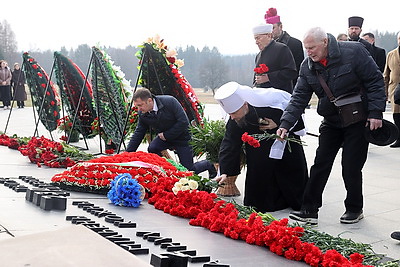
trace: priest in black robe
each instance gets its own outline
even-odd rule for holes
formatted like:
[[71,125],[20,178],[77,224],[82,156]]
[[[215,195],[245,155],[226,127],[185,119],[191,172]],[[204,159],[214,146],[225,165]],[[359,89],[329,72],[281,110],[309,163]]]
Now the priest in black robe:
[[[244,199],[244,205],[253,207],[259,212],[270,212],[290,208],[296,211],[300,209],[303,194],[308,177],[307,165],[302,145],[295,142],[286,143],[276,139],[260,140],[260,147],[255,148],[246,143],[245,148],[247,170],[246,175]],[[250,134],[261,134],[265,131],[271,134],[275,133],[284,109],[289,101],[291,95],[284,91],[272,88],[252,88],[240,85],[235,82],[229,82],[218,89],[214,97],[230,116],[226,126],[226,132],[220,147],[219,162],[221,176],[215,179],[221,184],[232,176],[240,175],[241,167],[241,151],[243,146],[242,135],[246,132]],[[301,119],[289,133],[289,137],[300,139],[299,135],[305,133],[304,125]]]

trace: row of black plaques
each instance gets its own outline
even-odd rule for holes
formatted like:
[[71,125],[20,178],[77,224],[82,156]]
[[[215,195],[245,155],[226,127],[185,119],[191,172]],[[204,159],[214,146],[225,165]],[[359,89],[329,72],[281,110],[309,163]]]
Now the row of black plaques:
[[[229,265],[218,262],[218,260],[214,261],[210,261],[211,257],[207,255],[197,255],[197,250],[188,250],[186,246],[174,241],[169,237],[163,237],[159,232],[143,231],[137,231],[135,235],[159,246],[167,251],[164,253],[151,255],[150,264],[156,267],[187,267],[189,262],[194,263],[204,263],[202,267],[229,267]],[[66,210],[67,198],[70,194],[56,186],[43,182],[38,179],[31,176],[20,176],[17,178],[4,178],[0,177],[0,183],[16,192],[24,192],[26,200],[45,210]],[[66,216],[66,220],[74,224],[80,224],[97,233],[117,245],[135,255],[144,254],[149,254],[149,248],[145,248],[128,237],[123,236],[117,232],[85,216]],[[105,221],[119,228],[136,228],[136,222],[125,221],[123,217],[87,201],[73,201],[72,204],[99,218],[104,217]],[[30,187],[22,184],[17,181],[19,179],[32,186]]]

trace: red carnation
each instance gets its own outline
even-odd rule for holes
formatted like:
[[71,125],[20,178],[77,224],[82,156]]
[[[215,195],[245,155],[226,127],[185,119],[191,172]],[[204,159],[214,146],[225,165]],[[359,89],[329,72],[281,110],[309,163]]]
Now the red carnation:
[[258,140],[253,137],[247,134],[249,133],[245,132],[242,136],[242,138],[241,138],[243,142],[247,143],[253,147],[256,148],[260,147],[260,144]]
[[114,154],[114,149],[106,149],[105,152],[107,154]]
[[269,71],[269,67],[264,64],[260,64],[259,67],[254,68],[254,72],[258,74],[263,74]]

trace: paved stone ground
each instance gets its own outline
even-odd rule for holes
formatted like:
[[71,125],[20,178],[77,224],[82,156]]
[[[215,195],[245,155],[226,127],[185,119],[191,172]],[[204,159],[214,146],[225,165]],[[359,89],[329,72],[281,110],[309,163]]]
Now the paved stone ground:
[[[371,144],[369,151],[368,159],[364,169],[364,195],[365,201],[364,212],[365,218],[357,224],[350,225],[340,224],[339,218],[344,211],[343,201],[345,196],[345,190],[341,176],[340,153],[336,160],[331,176],[325,190],[323,198],[323,206],[320,211],[318,230],[346,238],[350,238],[354,241],[372,244],[375,251],[396,259],[400,259],[400,242],[390,238],[390,232],[400,229],[400,197],[399,190],[400,186],[399,163],[400,148],[379,147]],[[0,224],[16,236],[58,229],[62,226],[69,225],[64,221],[65,213],[56,212],[32,211],[32,204],[23,202],[23,197],[15,198],[1,185],[0,190]],[[251,263],[256,266],[295,266],[304,264],[291,262],[264,251],[260,254],[259,248],[223,238],[195,228],[192,232],[196,232],[194,239],[205,235],[208,240],[221,243],[212,247],[212,251],[204,249],[209,253],[214,255],[225,261],[235,258],[235,263],[229,262],[232,266],[248,266],[249,259],[253,258]],[[0,146],[0,177],[14,177],[20,175],[31,175],[49,182],[53,175],[63,171],[62,169],[37,168],[18,152]],[[17,134],[21,136],[32,136],[35,128],[33,112],[31,108],[12,110],[6,134]],[[170,225],[165,230],[184,239],[186,231],[187,221],[183,227],[178,218],[158,213],[152,209],[144,209],[155,218],[159,218]],[[309,167],[312,165],[318,138],[308,135],[302,139],[306,142],[305,151]],[[320,118],[313,109],[308,109],[305,114],[309,132],[317,134]],[[211,119],[221,119],[224,115],[217,105],[206,105],[205,115]],[[73,193],[73,199],[89,199],[107,205],[107,198],[77,193]],[[0,110],[0,131],[4,131],[10,111]],[[91,153],[99,153],[99,140],[93,139],[88,142]],[[234,257],[236,253],[244,255],[240,252],[247,252],[246,265],[240,265],[240,259]],[[290,209],[272,213],[277,218],[287,217]],[[245,169],[236,182],[242,193]],[[39,133],[49,138],[49,133],[39,124]],[[10,238],[10,235],[0,229],[0,240]],[[187,241],[195,246],[207,247],[206,243]],[[391,113],[387,111],[383,116],[392,121]],[[241,203],[243,195],[234,199]],[[62,134],[54,133],[55,140]],[[77,145],[84,147],[84,142],[80,141]],[[222,252],[220,246],[229,246]],[[146,222],[149,227],[157,227],[150,223]],[[74,211],[67,210],[67,214]],[[139,149],[146,150],[144,146]],[[25,218],[29,215],[30,219]]]

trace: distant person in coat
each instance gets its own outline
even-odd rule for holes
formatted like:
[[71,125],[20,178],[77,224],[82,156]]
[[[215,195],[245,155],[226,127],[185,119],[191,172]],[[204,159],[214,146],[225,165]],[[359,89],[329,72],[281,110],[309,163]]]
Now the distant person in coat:
[[[280,16],[278,16],[276,8],[269,8],[264,17],[266,22],[273,25],[272,34],[274,40],[278,42],[283,43],[289,47],[294,58],[295,63],[297,72],[297,75],[299,72],[301,63],[304,59],[304,53],[303,46],[301,41],[291,36],[285,31],[283,29],[283,25],[280,19]],[[293,79],[293,88],[297,81],[297,80],[298,74],[295,79]]]
[[367,41],[372,45],[372,48],[373,58],[375,58],[375,60],[381,72],[383,73],[384,71],[385,66],[386,62],[386,53],[385,49],[376,46],[375,43],[375,37],[373,33],[372,33],[369,32],[362,35],[362,38]]
[[11,87],[10,87],[12,75],[10,70],[5,60],[0,60],[0,91],[1,99],[3,103],[4,109],[10,109],[11,101]]
[[264,23],[253,28],[253,33],[256,44],[260,51],[257,55],[255,61],[256,68],[259,68],[261,64],[265,64],[268,69],[266,73],[258,74],[254,73],[254,87],[270,88],[271,87],[283,90],[291,93],[293,89],[293,85],[292,81],[298,76],[294,59],[289,47],[282,43],[277,42],[273,39],[272,32],[273,25]]
[[197,174],[207,170],[209,174],[209,178],[214,178],[217,172],[213,164],[207,160],[203,160],[195,163],[193,161],[193,152],[189,142],[191,138],[189,130],[189,120],[184,110],[178,100],[172,96],[168,95],[159,95],[155,96],[146,88],[141,88],[136,90],[132,97],[135,105],[138,109],[139,118],[137,126],[134,133],[131,138],[126,151],[131,152],[135,152],[150,129],[158,135],[149,143],[148,152],[157,154],[161,156],[162,151],[168,149],[175,150],[182,165],[189,170]]
[[15,63],[14,65],[14,69],[12,72],[12,79],[11,84],[13,87],[13,99],[18,102],[17,103],[18,108],[24,108],[25,104],[24,103],[27,99],[27,93],[26,95],[25,85],[26,81],[24,72],[20,69],[20,67],[19,63]]
[[[391,102],[390,103],[393,114],[393,120],[396,125],[400,130],[400,105],[395,103],[394,94],[395,96],[395,88],[399,85],[400,81],[400,31],[397,36],[398,47],[389,52],[388,52],[386,64],[384,72],[384,77],[387,100]],[[400,138],[394,143],[389,147],[395,148],[400,147]]]
[[[245,146],[246,156],[246,174],[244,200],[244,205],[253,207],[259,212],[268,212],[290,208],[296,211],[300,209],[304,190],[308,177],[307,165],[302,145],[294,142],[287,143],[272,139],[265,139],[260,142],[260,147],[253,147],[246,142]],[[232,176],[236,176],[240,173],[241,157],[241,152],[244,142],[241,137],[246,132],[250,134],[275,133],[283,111],[290,99],[291,95],[283,90],[271,88],[252,88],[240,85],[235,82],[230,82],[220,87],[213,96],[230,117],[226,125],[226,131],[220,147],[219,158],[220,176],[215,179],[222,185]],[[305,133],[303,121],[300,119],[295,128],[291,129],[289,136],[300,140],[299,136]]]

